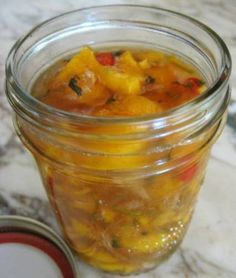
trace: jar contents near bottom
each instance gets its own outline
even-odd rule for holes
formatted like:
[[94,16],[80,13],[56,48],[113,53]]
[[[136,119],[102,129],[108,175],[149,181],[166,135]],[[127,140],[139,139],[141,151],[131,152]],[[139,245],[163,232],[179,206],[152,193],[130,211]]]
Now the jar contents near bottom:
[[[197,194],[203,179],[209,150],[196,151],[210,136],[210,130],[205,135],[185,145],[176,145],[172,143],[179,140],[178,133],[165,138],[154,138],[148,142],[144,140],[113,141],[109,142],[99,139],[95,142],[88,138],[78,137],[70,140],[58,135],[61,142],[69,142],[67,148],[63,148],[47,141],[46,143],[32,133],[31,137],[49,157],[59,161],[66,161],[71,165],[77,165],[78,168],[60,168],[35,155],[51,202],[54,207],[65,236],[77,254],[88,263],[105,271],[128,274],[150,269],[172,253],[180,243],[185,233],[191,217]],[[141,49],[126,49],[95,51],[88,47],[84,47],[77,54],[54,65],[41,74],[32,87],[32,94],[42,102],[57,109],[98,118],[137,117],[161,113],[184,104],[196,98],[206,90],[206,83],[197,69],[177,56],[155,50]],[[163,161],[167,158],[173,169],[159,174],[144,175],[135,177],[124,174],[115,175],[116,171],[130,171],[154,164],[158,160]],[[101,137],[112,134],[112,126],[108,129],[100,126],[92,130],[97,133],[101,132]],[[148,150],[157,145],[157,140],[161,145],[172,146],[157,154]],[[135,127],[125,128],[120,126],[120,134],[135,131]],[[82,171],[78,167],[84,168],[90,171]],[[77,152],[74,148],[82,150]]]

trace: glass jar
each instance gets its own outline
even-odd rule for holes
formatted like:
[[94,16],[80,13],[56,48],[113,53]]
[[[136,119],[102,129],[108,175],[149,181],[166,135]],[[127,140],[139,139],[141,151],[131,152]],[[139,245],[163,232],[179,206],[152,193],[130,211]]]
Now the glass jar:
[[[80,259],[96,267],[109,272],[126,274],[142,272],[154,267],[170,255],[182,241],[192,215],[198,192],[204,178],[205,170],[211,147],[221,132],[225,122],[225,113],[230,97],[228,81],[231,68],[230,56],[226,46],[219,36],[207,27],[195,20],[177,13],[151,7],[122,5],[87,8],[68,13],[54,18],[36,27],[13,46],[8,58],[6,68],[6,94],[15,112],[15,128],[22,141],[36,159],[47,193],[65,237]],[[80,115],[57,110],[42,103],[30,95],[32,84],[41,73],[60,59],[69,57],[84,45],[101,48],[114,46],[119,47],[132,47],[157,49],[177,55],[196,66],[205,78],[208,89],[197,98],[177,108],[155,115],[136,117],[105,118]]]

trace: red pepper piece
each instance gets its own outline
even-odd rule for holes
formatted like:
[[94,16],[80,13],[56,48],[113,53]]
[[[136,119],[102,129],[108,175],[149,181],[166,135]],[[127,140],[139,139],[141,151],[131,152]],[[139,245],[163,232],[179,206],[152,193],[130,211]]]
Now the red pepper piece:
[[189,78],[184,82],[184,86],[185,86],[194,90],[195,90],[202,86],[204,83],[203,81],[195,77],[191,77]]
[[51,187],[54,185],[54,181],[52,176],[48,176],[47,179],[47,185]]
[[99,63],[106,66],[113,66],[115,63],[115,59],[112,53],[110,52],[103,52],[96,54],[96,58]]
[[188,182],[192,180],[192,179],[195,175],[196,174],[198,169],[198,165],[197,164],[193,164],[193,165],[184,170],[180,175],[180,179],[184,182]]

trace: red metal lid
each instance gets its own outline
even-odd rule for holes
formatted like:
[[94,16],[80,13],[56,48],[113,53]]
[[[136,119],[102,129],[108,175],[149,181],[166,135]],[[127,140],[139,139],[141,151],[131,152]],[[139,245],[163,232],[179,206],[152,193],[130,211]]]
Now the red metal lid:
[[0,217],[0,267],[1,277],[8,278],[12,277],[23,278],[30,277],[39,278],[43,277],[52,278],[76,278],[76,269],[73,255],[68,247],[61,237],[57,235],[54,231],[38,222],[30,219],[12,216]]

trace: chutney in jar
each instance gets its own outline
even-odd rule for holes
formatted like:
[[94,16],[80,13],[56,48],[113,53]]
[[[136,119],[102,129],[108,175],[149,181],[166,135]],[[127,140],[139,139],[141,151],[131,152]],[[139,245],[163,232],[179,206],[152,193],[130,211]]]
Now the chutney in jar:
[[[61,135],[61,140],[68,143],[68,147],[61,147],[35,138],[40,148],[51,157],[93,170],[92,174],[75,169],[64,170],[48,164],[39,159],[38,161],[46,188],[66,238],[79,256],[92,265],[106,271],[117,273],[128,274],[151,268],[170,254],[181,242],[191,217],[197,193],[201,184],[208,155],[206,151],[194,151],[210,137],[210,131],[196,140],[191,141],[186,145],[177,144],[185,135],[184,131],[162,138],[153,138],[149,141],[140,139],[124,141],[116,139],[115,141],[103,140],[107,136],[128,134],[141,130],[132,125],[127,128],[121,126],[113,130],[113,126],[107,127],[84,128],[83,132],[92,131],[99,135],[101,139],[72,138],[68,141]],[[76,54],[53,65],[38,77],[32,89],[32,94],[45,104],[64,111],[95,117],[107,117],[114,118],[143,116],[162,113],[180,106],[199,96],[206,88],[206,83],[197,69],[189,63],[174,55],[155,50],[145,49],[118,49],[95,51],[88,47],[84,47]],[[127,171],[145,167],[165,160],[169,161],[173,169],[159,174],[154,173],[135,177],[127,175]],[[154,150],[159,146],[165,145],[166,149],[159,153]],[[112,174],[119,170],[119,175]]]

